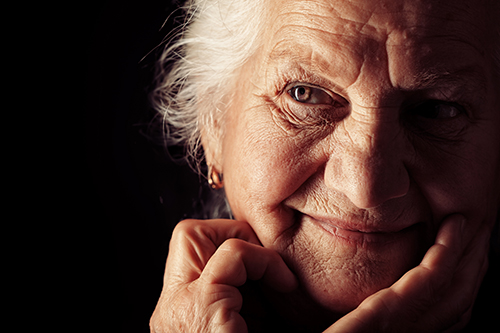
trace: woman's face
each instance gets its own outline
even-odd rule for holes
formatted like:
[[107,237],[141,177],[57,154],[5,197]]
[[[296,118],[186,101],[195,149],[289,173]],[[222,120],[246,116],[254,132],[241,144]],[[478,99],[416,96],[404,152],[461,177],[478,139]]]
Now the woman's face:
[[485,18],[480,8],[468,8],[468,1],[449,1],[444,5],[431,1],[339,1],[282,1],[269,2],[265,44],[244,68],[237,83],[237,95],[227,114],[221,154],[212,161],[224,175],[226,194],[236,219],[249,222],[264,246],[278,251],[299,278],[302,289],[316,302],[334,312],[344,313],[356,307],[365,297],[391,284],[419,261],[434,239],[436,231],[444,217],[453,213],[462,213],[468,220],[463,237],[471,237],[482,223],[493,223],[499,205],[500,135],[500,110],[487,49]]

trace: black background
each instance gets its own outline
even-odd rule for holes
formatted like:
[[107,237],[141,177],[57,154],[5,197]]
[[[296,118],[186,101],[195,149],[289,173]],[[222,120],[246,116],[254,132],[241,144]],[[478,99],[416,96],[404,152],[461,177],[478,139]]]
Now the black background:
[[176,6],[176,1],[129,1],[104,1],[85,5],[87,10],[73,24],[83,31],[79,52],[85,52],[84,85],[85,97],[83,126],[84,134],[81,138],[85,147],[79,155],[86,169],[82,175],[79,192],[85,193],[79,200],[79,217],[83,217],[78,233],[80,241],[76,247],[82,261],[77,272],[81,297],[88,303],[81,311],[78,325],[89,325],[88,330],[107,332],[149,332],[148,323],[161,291],[164,266],[168,250],[168,242],[173,226],[190,212],[201,180],[185,165],[173,163],[148,127],[155,114],[146,98],[153,78],[154,61],[160,51],[156,48],[170,31],[177,15],[173,14],[160,31],[164,22]]

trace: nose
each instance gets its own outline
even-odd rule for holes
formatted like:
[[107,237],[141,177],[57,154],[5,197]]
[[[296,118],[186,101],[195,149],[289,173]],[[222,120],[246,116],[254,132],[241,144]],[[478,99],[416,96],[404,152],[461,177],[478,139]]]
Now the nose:
[[353,112],[339,125],[332,136],[330,154],[325,170],[325,182],[328,187],[341,192],[357,207],[365,209],[376,207],[391,199],[404,196],[408,191],[410,183],[409,176],[404,162],[405,148],[404,134],[397,119],[390,120],[384,119],[384,112],[392,112],[389,110],[372,109],[363,111],[364,115],[360,116]]

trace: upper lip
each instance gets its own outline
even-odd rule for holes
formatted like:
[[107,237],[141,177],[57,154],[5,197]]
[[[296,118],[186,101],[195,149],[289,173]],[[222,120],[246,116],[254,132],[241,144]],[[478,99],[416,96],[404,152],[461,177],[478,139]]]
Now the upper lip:
[[361,223],[352,219],[340,219],[335,217],[315,215],[313,214],[303,214],[308,216],[321,223],[326,223],[338,228],[350,231],[364,233],[395,233],[403,230],[411,226],[415,223],[402,225],[400,224],[385,224],[383,225],[379,223],[370,224],[368,223]]

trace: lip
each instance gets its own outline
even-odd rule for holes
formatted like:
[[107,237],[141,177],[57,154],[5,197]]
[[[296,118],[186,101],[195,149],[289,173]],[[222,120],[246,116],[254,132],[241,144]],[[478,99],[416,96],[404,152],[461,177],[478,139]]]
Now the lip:
[[417,223],[406,226],[395,226],[391,225],[387,226],[361,226],[342,220],[334,218],[324,218],[301,213],[303,222],[311,222],[317,225],[333,236],[342,241],[364,245],[368,243],[380,243],[378,244],[390,243],[399,240],[419,227],[422,223]]

